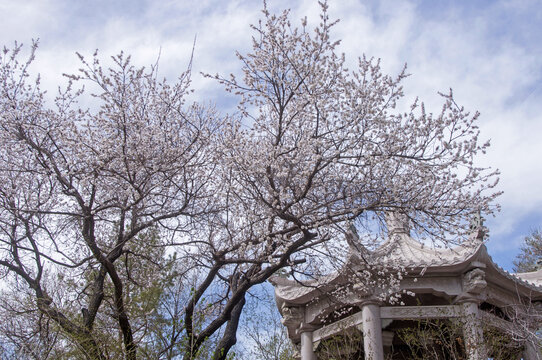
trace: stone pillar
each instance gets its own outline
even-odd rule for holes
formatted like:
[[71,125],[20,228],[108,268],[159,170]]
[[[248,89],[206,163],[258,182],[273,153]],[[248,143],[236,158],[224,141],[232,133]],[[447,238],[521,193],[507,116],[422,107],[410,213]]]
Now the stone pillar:
[[383,360],[384,358],[383,354],[382,331],[382,327],[380,313],[380,306],[374,302],[367,302],[361,305],[362,310],[363,336],[365,359],[368,360]]
[[466,348],[468,360],[487,360],[486,350],[484,345],[482,324],[481,317],[477,302],[473,301],[466,301],[461,304],[462,308],[463,322],[463,332]]
[[468,360],[488,360],[483,337],[483,331],[481,315],[478,306],[487,296],[486,292],[487,284],[485,277],[484,264],[472,261],[471,265],[475,267],[462,275],[462,287],[463,293],[456,298],[456,302],[460,304],[462,308],[463,322],[463,334],[465,342]]
[[301,360],[315,360],[317,359],[313,349],[313,333],[314,332],[305,330],[301,332]]

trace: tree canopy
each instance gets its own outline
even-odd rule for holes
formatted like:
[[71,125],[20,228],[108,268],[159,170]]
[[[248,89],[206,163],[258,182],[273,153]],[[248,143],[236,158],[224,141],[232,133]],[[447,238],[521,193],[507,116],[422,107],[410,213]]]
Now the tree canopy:
[[535,229],[530,232],[530,234],[524,237],[524,242],[522,245],[520,253],[516,257],[514,261],[514,271],[519,273],[526,272],[530,272],[539,270],[541,266],[542,256],[542,233],[540,229]]
[[[292,26],[287,12],[276,15],[264,8],[262,20],[253,27],[253,49],[247,54],[238,54],[243,77],[212,75],[239,99],[239,114],[224,115],[211,106],[186,101],[190,88],[190,71],[183,73],[174,84],[159,79],[155,67],[135,68],[124,53],[113,57],[111,67],[104,67],[97,52],[90,60],[80,55],[82,68],[78,74],[68,76],[70,83],[50,104],[29,70],[38,44],[34,44],[28,61],[21,61],[21,45],[2,51],[0,66],[0,273],[5,283],[0,308],[12,325],[4,326],[0,340],[6,354],[38,358],[142,358],[225,359],[235,343],[247,292],[283,268],[292,276],[313,277],[331,270],[334,263],[344,261],[344,235],[353,223],[368,247],[381,238],[369,235],[379,228],[385,233],[385,214],[393,211],[407,216],[418,236],[428,238],[443,246],[466,241],[472,214],[493,212],[497,174],[474,165],[476,155],[485,152],[489,144],[479,142],[478,113],[470,114],[456,104],[451,91],[443,95],[443,108],[434,115],[417,100],[406,113],[395,109],[403,97],[402,80],[407,76],[405,69],[395,77],[383,74],[379,61],[362,56],[353,72],[347,69],[337,41],[332,38],[326,3],[322,3],[320,24],[311,31],[304,19],[299,27]],[[77,102],[88,94],[82,84],[95,88],[97,108],[84,109]]]

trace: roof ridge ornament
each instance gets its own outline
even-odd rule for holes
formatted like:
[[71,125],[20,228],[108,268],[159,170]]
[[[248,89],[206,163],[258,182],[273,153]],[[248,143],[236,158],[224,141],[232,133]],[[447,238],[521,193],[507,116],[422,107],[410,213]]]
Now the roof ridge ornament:
[[404,211],[397,210],[385,211],[385,219],[389,237],[395,234],[403,234],[410,235],[410,230],[409,217]]
[[484,225],[485,218],[481,216],[481,211],[479,208],[478,211],[474,213],[471,219],[469,226],[469,230],[472,236],[477,240],[484,241],[487,237],[489,233],[489,229]]
[[349,246],[349,250],[351,254],[355,254],[366,253],[367,249],[361,244],[360,238],[357,232],[357,230],[355,226],[351,221],[348,225],[348,229],[345,233],[345,237],[346,241]]

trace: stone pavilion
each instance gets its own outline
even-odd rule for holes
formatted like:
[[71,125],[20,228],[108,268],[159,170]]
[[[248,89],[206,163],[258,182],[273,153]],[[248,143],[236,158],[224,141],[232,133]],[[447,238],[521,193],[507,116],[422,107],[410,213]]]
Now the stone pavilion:
[[[355,230],[346,236],[351,248],[347,262],[341,270],[322,279],[302,283],[282,277],[272,277],[271,282],[275,288],[276,301],[289,337],[298,348],[301,360],[317,360],[318,349],[327,339],[354,331],[358,332],[360,339],[358,358],[370,360],[400,359],[401,343],[396,331],[409,322],[432,319],[459,319],[461,324],[466,358],[470,360],[487,360],[490,355],[484,345],[484,326],[489,326],[503,332],[512,331],[522,313],[524,319],[530,319],[529,311],[538,310],[542,304],[542,270],[530,273],[514,274],[507,272],[494,263],[483,242],[483,226],[472,232],[474,246],[460,246],[440,249],[424,245],[410,236],[410,232],[405,222],[388,222],[388,240],[375,250],[370,251],[360,246]],[[367,256],[379,259],[380,264],[392,264],[403,269],[403,274],[398,281],[398,291],[412,294],[401,296],[401,302],[389,302],[382,294],[386,290],[375,284],[370,290],[358,285],[357,276],[366,268],[364,260]],[[522,358],[526,360],[542,359],[538,348],[533,341],[525,341],[521,346]],[[520,326],[530,326],[536,331],[537,321],[525,322]],[[337,289],[348,289],[339,295]]]

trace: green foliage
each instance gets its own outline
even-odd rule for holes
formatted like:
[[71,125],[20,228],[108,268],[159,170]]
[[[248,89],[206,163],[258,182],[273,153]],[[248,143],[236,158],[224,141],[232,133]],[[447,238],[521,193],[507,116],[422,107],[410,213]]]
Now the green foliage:
[[484,341],[488,352],[487,356],[495,360],[500,360],[519,359],[523,352],[524,347],[507,334],[495,328],[487,327],[484,331]]
[[361,332],[356,329],[351,329],[343,332],[342,334],[334,336],[324,341],[318,346],[317,353],[319,358],[333,360],[364,360],[363,345],[363,336]]
[[[140,234],[135,242],[127,244],[124,255],[118,261],[123,263],[119,268],[119,275],[124,281],[124,299],[127,312],[131,319],[139,358],[146,359],[169,359],[182,357],[185,340],[182,335],[183,325],[181,313],[183,308],[181,298],[186,291],[182,283],[184,279],[179,269],[179,265],[175,253],[167,254],[165,247],[161,246],[160,235],[156,229],[150,229]],[[32,294],[23,291],[13,292],[6,290],[0,293],[0,345],[0,359],[10,359],[11,352],[16,359],[61,359],[82,360],[87,359],[84,350],[78,345],[82,340],[63,331],[60,326],[39,312]],[[99,271],[97,267],[81,274],[84,281],[76,281],[71,274],[58,272],[55,276],[46,279],[47,286],[58,301],[64,314],[81,326],[82,322],[80,307],[84,306],[88,290],[80,284],[91,284],[98,275]],[[122,335],[118,328],[114,307],[113,286],[107,279],[104,285],[104,311],[98,315],[93,330],[93,335],[107,359],[124,359],[124,350],[122,344]],[[78,298],[71,298],[71,293],[79,293]],[[209,358],[202,355],[201,359]]]
[[[463,331],[464,323],[459,319],[448,319],[444,320],[432,319],[430,320],[400,321],[395,330],[395,340],[390,353],[386,354],[385,359],[434,360],[468,360]],[[319,359],[334,360],[364,360],[363,345],[363,337],[362,332],[355,328],[349,328],[336,335],[325,340],[320,343],[316,352]],[[483,346],[489,358],[496,360],[502,360],[519,359],[523,351],[523,345],[512,338],[510,334],[496,328],[483,324],[484,332],[484,342],[476,345]]]
[[421,320],[415,322],[415,326],[401,329],[397,331],[398,338],[408,347],[408,358],[414,360],[447,359],[461,360],[466,359],[465,346],[461,333],[461,325],[456,321],[434,320]]
[[514,272],[528,272],[535,271],[540,269],[542,258],[542,233],[540,229],[536,229],[531,231],[531,233],[525,237],[521,250],[514,261]]
[[[457,319],[451,319],[449,320],[422,320],[416,321],[414,326],[398,330],[396,333],[400,340],[407,346],[408,350],[407,358],[414,360],[432,360],[437,359],[466,360],[467,358],[464,338],[463,337],[463,322]],[[483,325],[484,331],[484,343],[476,345],[485,347],[488,357],[497,360],[505,360],[516,359],[520,357],[523,351],[523,346],[512,339],[510,335],[494,327]]]

